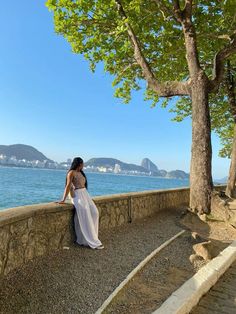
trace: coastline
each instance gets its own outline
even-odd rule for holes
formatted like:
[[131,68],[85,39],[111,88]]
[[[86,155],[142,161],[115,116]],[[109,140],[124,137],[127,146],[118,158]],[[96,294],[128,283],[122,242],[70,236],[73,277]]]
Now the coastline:
[[[103,174],[110,175],[126,176],[137,177],[144,177],[161,179],[182,180],[189,180],[189,178],[185,178],[169,177],[156,176],[143,174],[132,174],[120,173],[97,171],[89,171],[86,169],[85,168],[85,173]],[[68,171],[68,169],[46,168],[32,167],[28,167],[17,165],[4,165],[0,164],[0,168],[18,169],[22,169],[29,170],[27,169],[34,170],[41,170],[60,171],[64,171],[64,172]]]

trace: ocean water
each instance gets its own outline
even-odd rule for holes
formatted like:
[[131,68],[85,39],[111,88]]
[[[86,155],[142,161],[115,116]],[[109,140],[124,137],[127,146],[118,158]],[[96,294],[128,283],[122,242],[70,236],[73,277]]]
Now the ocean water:
[[[61,199],[63,193],[65,181],[66,171],[62,170],[33,169],[27,168],[20,168],[0,167],[0,210],[3,209],[25,205],[33,204],[56,201]],[[164,189],[187,186],[189,186],[189,180],[156,178],[152,177],[138,176],[116,175],[115,174],[87,173],[88,183],[88,190],[91,196],[105,195],[138,191]]]

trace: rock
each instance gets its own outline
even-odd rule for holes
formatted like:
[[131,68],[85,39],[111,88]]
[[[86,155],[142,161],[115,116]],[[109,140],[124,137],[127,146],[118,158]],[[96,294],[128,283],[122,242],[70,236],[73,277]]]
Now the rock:
[[191,232],[191,235],[193,239],[199,242],[199,241],[203,241],[204,239],[196,232]]
[[208,248],[211,243],[211,241],[206,241],[208,242],[204,242],[193,245],[193,249],[197,255],[201,256],[205,261],[207,261],[211,259],[212,258]]
[[191,235],[193,239],[196,239],[200,236],[196,233],[198,232],[192,232]]
[[189,260],[191,264],[193,264],[199,260],[203,259],[202,258],[202,257],[196,254],[192,254],[191,256],[190,254]]
[[198,214],[199,219],[205,222],[207,221],[207,215],[205,214]]
[[224,206],[228,204],[227,203],[225,200],[221,200],[219,203],[220,206]]

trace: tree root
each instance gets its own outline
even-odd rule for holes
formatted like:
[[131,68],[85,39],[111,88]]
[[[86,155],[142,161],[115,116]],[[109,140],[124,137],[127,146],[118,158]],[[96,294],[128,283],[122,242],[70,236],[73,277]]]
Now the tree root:
[[236,199],[234,199],[227,197],[223,191],[213,191],[212,195],[211,204],[211,213],[208,218],[212,220],[217,220],[226,222],[235,227],[236,227]]

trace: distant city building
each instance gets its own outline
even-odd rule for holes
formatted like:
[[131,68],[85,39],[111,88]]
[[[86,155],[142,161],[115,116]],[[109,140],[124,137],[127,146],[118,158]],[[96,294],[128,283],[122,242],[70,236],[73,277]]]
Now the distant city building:
[[[127,169],[122,169],[120,164],[116,162],[115,165],[111,163],[110,164],[105,161],[104,164],[99,166],[91,164],[84,167],[84,171],[90,172],[109,173],[130,175],[155,176],[160,175],[158,176],[169,178],[181,178],[179,179],[189,178],[189,175],[183,171],[179,170],[172,171],[168,172],[165,170],[160,170],[156,167],[157,171],[153,171],[149,169],[145,173],[145,169],[149,168],[154,168],[155,165],[148,159],[143,159],[143,164],[146,168],[140,166],[137,170],[137,166]],[[35,160],[17,159],[16,156],[7,156],[3,154],[0,154],[0,165],[4,166],[25,167],[43,169],[55,169],[68,170],[71,165],[71,159],[69,159],[65,162],[58,163],[48,159],[43,160]]]
[[56,162],[50,162],[47,160],[42,161],[36,160],[28,161],[30,160],[22,159],[18,159],[14,156],[7,157],[7,156],[1,154],[0,157],[0,165],[5,165],[23,167],[40,168],[59,169],[64,168],[62,167]]
[[105,167],[99,167],[97,168],[99,172],[107,172],[107,168]]
[[114,170],[114,174],[115,172],[116,174],[121,172],[121,166],[119,164],[115,164]]

